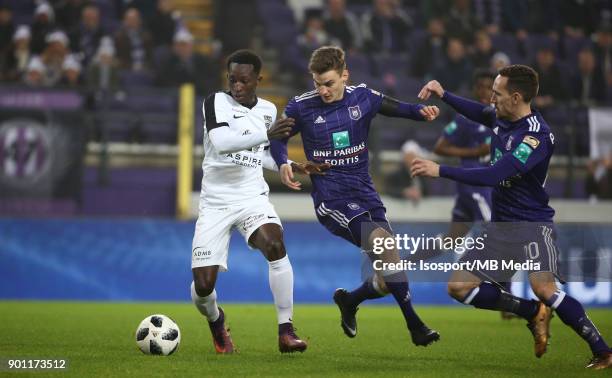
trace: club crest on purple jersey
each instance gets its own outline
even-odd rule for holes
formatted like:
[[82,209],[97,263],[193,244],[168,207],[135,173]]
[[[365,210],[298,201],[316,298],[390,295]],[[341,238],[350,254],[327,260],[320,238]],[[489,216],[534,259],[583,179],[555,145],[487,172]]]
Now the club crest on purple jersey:
[[349,112],[349,115],[352,120],[359,120],[361,117],[361,111],[359,105],[351,107],[348,108]]

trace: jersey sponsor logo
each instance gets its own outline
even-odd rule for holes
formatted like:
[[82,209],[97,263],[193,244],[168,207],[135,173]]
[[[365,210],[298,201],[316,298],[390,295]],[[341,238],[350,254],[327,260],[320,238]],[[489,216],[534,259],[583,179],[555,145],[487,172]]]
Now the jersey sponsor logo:
[[249,129],[247,129],[243,131],[242,136],[252,135],[251,134],[251,133]]
[[[236,153],[230,153],[225,156],[230,159],[231,159],[234,164],[250,168],[256,168],[262,165],[262,160],[254,156],[249,153],[244,153],[238,152]],[[258,150],[261,147],[257,146]]]
[[332,134],[332,139],[334,147],[334,149],[338,149],[350,146],[350,140],[349,136],[348,131],[343,131],[341,132],[336,132]]
[[354,120],[359,120],[361,117],[361,111],[359,106],[357,105],[358,106],[350,107],[348,109],[350,118]]
[[314,122],[314,124],[319,124],[324,123],[326,122],[325,118],[324,118],[320,115],[319,115]]
[[197,247],[193,250],[192,255],[195,260],[203,260],[207,259],[212,255],[212,251],[208,250],[203,247]]
[[540,142],[537,138],[536,138],[532,136],[529,135],[525,136],[522,142],[523,142],[529,145],[532,149],[536,149],[538,146]]
[[444,132],[448,135],[449,135],[453,134],[456,131],[457,127],[457,125],[455,121],[454,121],[450,123],[444,128]]
[[518,147],[513,151],[512,155],[524,164],[525,164],[528,158],[533,151],[533,150],[530,146],[525,143],[520,143]]
[[263,118],[264,118],[265,126],[266,128],[270,128],[270,127],[272,123],[272,116],[268,115],[264,115]]
[[494,165],[503,155],[501,151],[499,149],[495,148],[495,149],[492,160],[490,161],[491,165]]
[[242,116],[238,116],[234,114],[233,117],[235,119],[239,119],[245,117],[244,115]]
[[512,146],[512,143],[514,138],[511,134],[508,139],[505,147],[507,151],[511,150]]

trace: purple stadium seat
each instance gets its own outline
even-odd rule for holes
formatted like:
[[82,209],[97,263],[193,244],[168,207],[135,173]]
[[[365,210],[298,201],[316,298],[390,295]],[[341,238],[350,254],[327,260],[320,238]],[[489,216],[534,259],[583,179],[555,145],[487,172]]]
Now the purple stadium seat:
[[491,36],[492,40],[494,51],[500,51],[506,53],[510,58],[513,64],[514,62],[519,59],[518,44],[516,38],[512,34],[502,33]]
[[164,113],[142,112],[140,119],[140,132],[143,142],[148,143],[176,144],[177,138],[177,118],[175,113]]
[[559,49],[558,42],[554,40],[547,35],[541,34],[530,34],[526,42],[527,53],[527,57],[529,61],[533,61],[535,59],[537,52],[541,49],[547,48],[551,48],[556,57],[559,57]]
[[16,1],[6,1],[6,5],[12,9],[13,13],[13,20],[15,25],[19,25],[24,24],[30,25],[33,19],[34,12],[36,7],[36,4],[34,0],[22,0]]
[[357,53],[351,53],[347,54],[346,59],[347,66],[351,74],[356,73],[371,73],[370,66],[370,61],[368,57],[361,53],[355,52]]
[[123,87],[127,88],[136,87],[149,86],[153,84],[153,77],[151,73],[145,72],[137,72],[126,70],[119,73],[121,83]]
[[129,110],[136,112],[163,112],[175,114],[177,110],[178,102],[178,92],[174,90],[157,90],[153,88],[132,88],[127,91],[126,105]]
[[133,113],[116,111],[108,112],[101,111],[96,114],[97,125],[99,132],[103,139],[109,142],[129,142],[133,140],[136,131],[137,123],[137,118]]
[[565,58],[565,60],[575,65],[577,61],[577,56],[580,50],[586,47],[592,47],[592,42],[587,38],[564,38],[562,42],[563,43],[563,47]]

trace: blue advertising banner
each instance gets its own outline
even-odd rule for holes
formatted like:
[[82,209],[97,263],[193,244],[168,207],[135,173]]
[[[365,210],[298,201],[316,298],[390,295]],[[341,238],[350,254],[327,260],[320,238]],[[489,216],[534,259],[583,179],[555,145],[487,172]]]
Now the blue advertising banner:
[[[187,301],[189,297],[191,251],[194,223],[170,220],[130,219],[93,220],[85,219],[18,219],[2,218],[0,222],[0,299],[56,299],[134,301],[154,300]],[[345,241],[330,234],[320,224],[307,222],[286,222],[284,226],[286,246],[295,272],[295,302],[331,303],[331,295],[337,287],[353,288],[360,283],[362,258],[359,250]],[[268,284],[268,263],[258,251],[249,249],[239,234],[234,233],[230,245],[228,272],[220,274],[217,289],[222,300],[228,302],[268,302],[272,300]],[[562,224],[558,226],[560,249],[569,251],[568,256],[575,258],[590,254],[608,256],[602,264],[610,264],[609,260],[612,243],[612,225]],[[588,306],[612,307],[612,283],[608,280],[585,282],[574,280],[565,285],[565,290]],[[422,304],[454,304],[447,295],[445,282],[429,282],[414,276],[410,284],[415,302]],[[397,223],[394,231],[418,234],[435,235],[444,230],[443,224],[411,223]],[[513,282],[513,292],[522,296],[533,295],[524,281]],[[392,300],[387,298],[379,302],[383,304]],[[593,236],[585,241],[585,235]]]

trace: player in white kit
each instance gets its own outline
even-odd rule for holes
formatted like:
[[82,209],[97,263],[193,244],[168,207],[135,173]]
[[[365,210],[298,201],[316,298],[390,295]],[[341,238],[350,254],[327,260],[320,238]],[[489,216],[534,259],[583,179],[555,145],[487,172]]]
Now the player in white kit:
[[[245,50],[238,50],[227,59],[227,75],[230,92],[216,92],[206,98],[203,105],[205,121],[203,175],[198,218],[192,245],[192,262],[193,282],[191,286],[192,301],[208,321],[217,353],[232,353],[235,349],[231,338],[224,324],[224,311],[217,306],[215,286],[218,272],[227,270],[227,259],[231,229],[237,228],[249,246],[260,250],[269,263],[269,282],[277,312],[279,328],[279,349],[282,353],[298,351],[303,352],[308,345],[296,336],[292,324],[293,300],[293,271],[284,246],[281,222],[268,198],[269,189],[264,179],[262,167],[279,171],[269,152],[269,140],[287,137],[294,123],[293,119],[288,118],[276,121],[277,110],[274,104],[256,96],[255,91],[260,80],[261,60],[255,53]],[[304,172],[304,165],[296,164]]]

